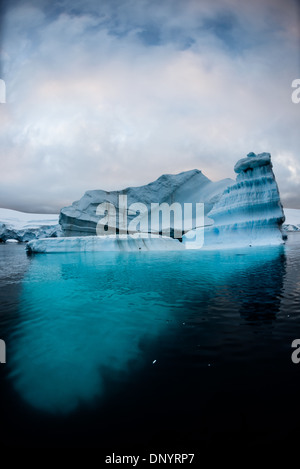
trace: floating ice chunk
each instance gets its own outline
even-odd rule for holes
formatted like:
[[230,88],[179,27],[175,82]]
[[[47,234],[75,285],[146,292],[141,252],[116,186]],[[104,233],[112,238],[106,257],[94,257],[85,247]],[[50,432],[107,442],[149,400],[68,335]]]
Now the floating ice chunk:
[[27,244],[26,248],[28,252],[41,253],[78,252],[95,251],[164,251],[185,250],[184,246],[178,240],[171,238],[158,235],[150,235],[138,233],[132,235],[119,235],[95,236],[48,238],[33,240]]

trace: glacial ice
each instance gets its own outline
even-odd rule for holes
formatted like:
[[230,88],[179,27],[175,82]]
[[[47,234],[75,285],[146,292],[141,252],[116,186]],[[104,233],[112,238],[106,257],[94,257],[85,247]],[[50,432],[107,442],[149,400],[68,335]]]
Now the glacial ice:
[[[89,191],[78,201],[74,202],[72,206],[62,209],[60,216],[56,215],[24,213],[6,209],[0,209],[0,241],[9,242],[13,241],[28,242],[28,251],[43,252],[120,251],[198,249],[202,247],[202,239],[204,234],[204,249],[225,248],[234,246],[279,244],[283,243],[281,229],[284,218],[277,185],[272,169],[270,153],[251,154],[238,161],[235,166],[237,176],[236,181],[226,179],[213,183],[198,170],[187,171],[176,175],[164,175],[146,186],[128,188],[121,191],[106,192],[101,190]],[[95,236],[99,216],[96,212],[98,205],[107,201],[118,208],[119,195],[127,195],[128,207],[133,203],[143,203],[148,209],[153,202],[172,204],[177,201],[182,207],[184,203],[204,203],[205,213],[204,223],[195,225],[195,219],[188,220],[192,228],[198,225],[197,229],[188,230],[182,239],[182,243],[169,237],[157,235],[162,226],[152,227],[151,237],[139,227],[141,232],[129,235],[121,234],[117,236]],[[285,209],[286,222],[283,226],[284,231],[300,231],[300,210]],[[129,221],[136,217],[136,212],[127,211]],[[174,222],[171,218],[171,228],[175,228]],[[116,228],[118,228],[118,219],[116,219]]]
[[137,233],[130,235],[118,235],[71,237],[49,238],[34,240],[29,242],[26,247],[28,252],[41,253],[78,252],[117,251],[168,251],[183,250],[184,246],[177,239],[153,234],[151,236],[143,233]]
[[[247,157],[240,160],[236,163],[234,170],[237,174],[236,182],[225,189],[221,197],[207,215],[215,221],[213,225],[205,228],[204,235],[204,249],[233,247],[238,246],[271,245],[283,243],[281,228],[284,221],[284,214],[275,177],[272,170],[271,155],[267,153],[255,154],[250,152]],[[197,248],[197,241],[191,242],[198,229],[184,235],[182,241],[188,248]]]
[[61,229],[58,223],[59,215],[53,214],[41,214],[25,213],[13,210],[0,208],[0,241],[5,242],[11,240],[15,240],[21,242],[25,242],[43,237],[53,237],[60,236],[61,232]]
[[[183,203],[205,203],[205,214],[209,211],[220,197],[226,187],[233,182],[230,178],[216,182],[212,182],[200,171],[196,169],[173,175],[167,174],[160,177],[155,181],[147,185],[138,187],[130,187],[123,190],[108,192],[101,190],[95,190],[87,191],[79,201],[75,201],[71,206],[62,209],[60,215],[59,222],[62,228],[63,236],[87,236],[96,235],[96,227],[100,217],[96,212],[98,205],[105,202],[111,203],[118,211],[119,195],[126,195],[128,208],[132,203],[140,203],[144,204],[149,212],[151,203],[161,203],[165,202],[171,205],[176,201],[183,207]],[[151,233],[160,233],[164,227],[160,226],[151,226]],[[128,223],[136,216],[136,212],[127,211]],[[110,226],[119,229],[118,220],[110,219]],[[197,226],[194,215],[189,222],[190,229]],[[206,217],[204,223],[206,226],[213,222]],[[176,228],[171,220],[171,229]]]

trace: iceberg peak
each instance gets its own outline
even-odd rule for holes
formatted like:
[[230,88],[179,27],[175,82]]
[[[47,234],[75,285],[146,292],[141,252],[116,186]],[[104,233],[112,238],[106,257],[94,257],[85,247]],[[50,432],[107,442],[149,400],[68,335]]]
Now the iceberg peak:
[[253,153],[255,152],[252,152],[248,153],[247,157],[242,159],[238,161],[234,167],[234,171],[238,174],[242,172],[242,171],[246,171],[250,169],[255,169],[253,168],[260,167],[270,165],[272,166],[270,153],[265,152],[258,154]]
[[[215,223],[211,226],[206,228],[204,234],[204,248],[244,246],[279,244],[283,243],[283,237],[281,231],[281,227],[285,219],[278,188],[272,168],[271,155],[265,152],[258,154],[252,152],[236,163],[234,169],[237,174],[236,182],[227,187],[208,215]],[[188,242],[188,236],[184,235],[183,240],[184,244]]]

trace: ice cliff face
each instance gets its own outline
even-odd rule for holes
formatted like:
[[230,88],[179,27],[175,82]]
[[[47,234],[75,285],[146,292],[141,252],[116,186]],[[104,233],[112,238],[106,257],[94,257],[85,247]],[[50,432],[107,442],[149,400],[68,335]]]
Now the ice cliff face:
[[[96,227],[100,217],[96,212],[98,205],[105,202],[110,202],[118,212],[119,195],[127,195],[128,208],[132,203],[143,203],[149,211],[151,203],[161,203],[165,202],[169,204],[177,202],[183,206],[184,203],[197,203],[201,202],[205,203],[205,213],[209,212],[213,206],[215,202],[219,199],[225,188],[233,182],[231,179],[226,179],[216,182],[212,182],[198,170],[196,169],[175,175],[163,175],[153,182],[147,185],[139,187],[132,187],[122,190],[109,192],[101,190],[94,190],[86,192],[80,200],[75,202],[70,206],[62,209],[60,215],[59,222],[62,228],[63,236],[92,236],[96,235]],[[136,213],[127,212],[128,222],[136,216]],[[111,219],[111,225],[115,227],[115,221]],[[206,219],[206,224],[211,223],[211,220]],[[118,231],[118,220],[116,220],[116,227]],[[151,232],[160,232],[155,230]]]
[[[236,182],[225,189],[221,197],[208,214],[214,221],[213,225],[204,230],[204,248],[249,245],[279,244],[283,242],[281,227],[284,221],[284,214],[275,177],[272,169],[271,156],[268,152],[259,154],[249,153],[247,157],[242,159],[237,162],[234,169],[237,174]],[[183,243],[190,242],[192,233],[183,237]]]
[[7,209],[0,209],[0,241],[5,242],[13,240],[21,242],[25,242],[44,237],[56,237],[61,235],[61,229],[58,223],[58,215],[38,214],[25,213]]

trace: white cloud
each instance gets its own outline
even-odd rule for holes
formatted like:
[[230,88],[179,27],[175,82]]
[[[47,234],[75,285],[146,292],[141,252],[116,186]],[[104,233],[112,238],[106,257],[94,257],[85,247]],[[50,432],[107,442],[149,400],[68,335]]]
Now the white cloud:
[[[111,2],[117,7],[111,11],[109,3],[103,2],[100,11],[96,6],[100,2],[89,1],[82,12],[82,2],[62,3],[61,11],[49,11],[47,2],[32,2],[11,8],[5,19],[4,63],[7,88],[7,104],[1,107],[0,122],[1,169],[0,178],[0,205],[20,209],[54,211],[80,197],[85,190],[98,188],[111,189],[150,182],[164,172],[176,172],[197,167],[213,180],[233,176],[233,167],[236,161],[250,151],[269,151],[273,154],[274,168],[283,198],[293,207],[299,199],[299,136],[297,123],[300,108],[291,102],[291,83],[297,73],[298,41],[297,17],[291,14],[293,2],[285,9],[279,1],[245,2],[241,8],[232,0],[217,2],[193,1],[164,3],[132,0],[124,2]],[[150,32],[145,37],[140,34],[148,28]],[[291,196],[291,184],[296,194]]]

